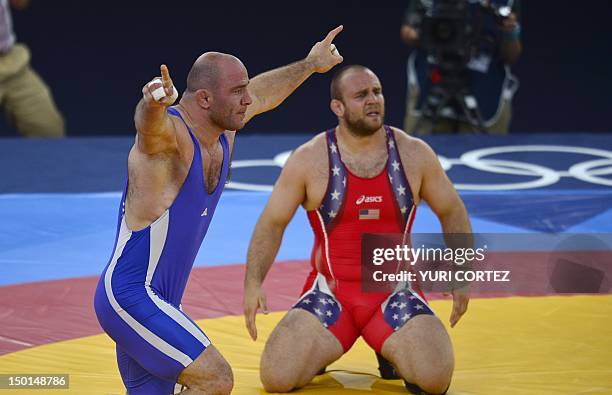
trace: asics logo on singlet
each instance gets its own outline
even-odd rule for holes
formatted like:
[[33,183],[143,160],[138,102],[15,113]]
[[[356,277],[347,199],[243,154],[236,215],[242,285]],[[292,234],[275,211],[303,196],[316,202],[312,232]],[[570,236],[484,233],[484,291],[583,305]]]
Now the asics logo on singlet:
[[360,205],[363,203],[382,203],[383,201],[383,197],[381,196],[369,196],[361,195],[356,201],[356,205]]

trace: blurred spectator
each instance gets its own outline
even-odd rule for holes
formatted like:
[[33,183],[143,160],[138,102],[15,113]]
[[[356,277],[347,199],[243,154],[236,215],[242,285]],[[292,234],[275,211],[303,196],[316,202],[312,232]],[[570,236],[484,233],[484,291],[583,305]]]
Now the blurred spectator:
[[[480,118],[482,130],[494,134],[504,134],[508,132],[511,116],[511,101],[519,82],[510,72],[509,66],[517,61],[522,51],[520,38],[521,28],[519,23],[520,11],[520,0],[410,0],[401,30],[401,38],[409,46],[415,48],[410,54],[407,67],[408,77],[407,109],[403,129],[409,133],[422,134],[452,132],[468,132],[477,130]],[[461,58],[463,62],[449,56],[451,62],[461,63],[460,71],[451,71],[431,54],[441,54],[440,46],[448,53],[448,47],[454,45],[458,48],[469,48]],[[440,102],[447,103],[436,110]],[[433,51],[432,42],[439,46]],[[435,114],[439,117],[433,122]],[[461,84],[466,87],[457,89]]]
[[[4,108],[7,115],[8,122],[26,137],[63,137],[65,133],[64,128],[64,121],[55,104],[49,89],[42,79],[30,66],[30,53],[27,47],[23,44],[16,43],[8,0],[0,0],[0,103]],[[28,6],[30,0],[10,0],[10,5],[20,10]]]

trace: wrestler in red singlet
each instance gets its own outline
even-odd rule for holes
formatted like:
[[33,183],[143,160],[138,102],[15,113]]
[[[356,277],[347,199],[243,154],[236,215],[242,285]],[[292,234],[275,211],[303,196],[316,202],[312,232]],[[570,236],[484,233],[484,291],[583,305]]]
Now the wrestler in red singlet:
[[307,279],[300,299],[294,307],[306,310],[315,315],[338,339],[346,352],[360,335],[379,354],[386,339],[412,317],[419,314],[433,314],[424,299],[423,295],[408,288],[395,292],[364,293],[361,289],[361,238],[363,233],[403,233],[406,237],[410,232],[416,210],[392,130],[385,125],[388,156],[387,164],[379,174],[371,178],[363,178],[353,174],[343,163],[339,152],[334,129],[327,130],[326,134],[329,162],[329,182],[320,208],[307,212],[315,237],[311,258],[313,269]]

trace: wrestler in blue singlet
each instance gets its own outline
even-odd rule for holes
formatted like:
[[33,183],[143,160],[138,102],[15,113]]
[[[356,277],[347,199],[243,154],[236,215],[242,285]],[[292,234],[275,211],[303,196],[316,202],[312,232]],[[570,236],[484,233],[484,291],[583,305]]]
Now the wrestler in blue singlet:
[[[177,379],[182,370],[200,355],[210,343],[205,334],[180,308],[181,299],[195,258],[206,233],[228,176],[229,160],[229,145],[224,133],[220,137],[224,157],[220,179],[212,194],[208,194],[203,180],[203,164],[198,140],[187,126],[194,145],[194,151],[192,163],[183,185],[171,206],[149,226],[139,231],[132,231],[127,227],[124,214],[127,183],[121,200],[115,244],[112,256],[101,276],[95,294],[94,307],[101,326],[117,344],[117,358],[120,372],[129,394],[174,394]],[[168,108],[169,115],[181,117],[176,109]]]

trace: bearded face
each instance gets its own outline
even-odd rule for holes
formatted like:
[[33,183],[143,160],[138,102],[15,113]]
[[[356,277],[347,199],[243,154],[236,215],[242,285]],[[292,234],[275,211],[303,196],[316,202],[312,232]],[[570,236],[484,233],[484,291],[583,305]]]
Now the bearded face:
[[350,131],[359,136],[368,136],[372,135],[382,127],[384,123],[384,106],[377,106],[373,105],[355,109],[350,109],[345,104],[346,112],[345,110],[344,120]]
[[384,123],[384,117],[385,113],[384,104],[384,99],[380,82],[374,73],[367,69],[363,70],[359,70],[351,71],[342,77],[341,86],[341,97],[339,100],[342,106],[341,113],[337,114],[341,120],[346,125],[350,132],[358,136],[369,136],[381,129]]

